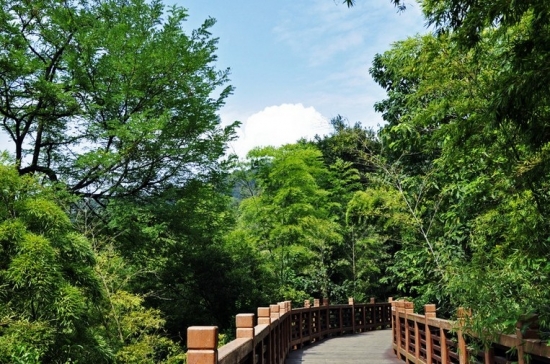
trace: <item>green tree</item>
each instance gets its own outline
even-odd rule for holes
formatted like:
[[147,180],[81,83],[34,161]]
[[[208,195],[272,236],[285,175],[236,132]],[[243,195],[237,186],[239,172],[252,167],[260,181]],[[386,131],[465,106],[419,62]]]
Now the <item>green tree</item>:
[[41,185],[34,176],[19,176],[16,167],[6,165],[2,156],[0,163],[0,254],[2,262],[0,266],[0,361],[24,363],[65,363],[69,362],[92,363],[156,363],[163,362],[180,363],[184,360],[181,348],[163,335],[164,320],[159,311],[146,308],[143,304],[143,298],[128,291],[128,279],[132,272],[130,268],[112,248],[99,243],[97,234],[87,227],[81,229],[85,235],[79,233],[63,209],[67,204],[67,194],[48,186]]
[[167,189],[161,194],[137,199],[119,199],[110,203],[105,214],[111,219],[102,234],[115,236],[113,245],[129,266],[129,291],[137,293],[144,297],[146,306],[161,310],[166,321],[165,328],[174,340],[185,338],[187,326],[216,324],[223,330],[230,328],[233,316],[241,309],[254,309],[258,303],[254,295],[250,294],[254,287],[249,284],[249,272],[243,272],[240,261],[240,254],[246,260],[247,252],[225,240],[235,223],[234,212],[231,208],[231,200],[222,185],[195,178],[184,186]]
[[183,184],[190,178],[217,168],[219,158],[223,156],[226,142],[232,138],[235,124],[222,129],[216,113],[233,89],[227,85],[228,70],[219,71],[213,66],[217,40],[211,37],[209,29],[215,22],[210,18],[189,36],[184,33],[184,25],[187,15],[184,9],[172,6],[166,13],[161,1],[128,0],[90,1],[27,1],[1,0],[0,5],[0,41],[3,50],[0,55],[0,114],[2,118],[1,130],[13,140],[19,174],[42,172],[52,181],[61,180],[75,193],[95,198],[151,193],[172,184]]
[[249,156],[257,167],[254,177],[260,189],[260,194],[247,198],[241,202],[240,228],[248,238],[253,240],[256,248],[270,264],[275,286],[280,288],[276,298],[290,298],[298,301],[313,294],[329,297],[334,292],[331,276],[335,267],[339,262],[333,258],[334,249],[343,241],[339,232],[339,225],[330,215],[329,193],[321,187],[320,183],[328,178],[328,170],[323,164],[319,150],[311,146],[303,144],[285,145],[279,149],[267,148],[252,151]]
[[[373,70],[375,77],[388,90],[388,98],[380,104],[389,122],[382,132],[382,137],[389,151],[386,155],[395,167],[414,160],[414,163],[398,169],[403,192],[414,204],[418,219],[430,233],[430,249],[438,261],[436,273],[418,295],[438,297],[451,313],[458,305],[472,308],[474,313],[472,324],[480,334],[486,335],[491,331],[511,330],[522,315],[537,312],[547,326],[549,313],[547,306],[540,301],[547,298],[538,288],[547,284],[548,272],[547,257],[548,212],[546,154],[544,130],[537,136],[521,126],[521,120],[509,113],[504,116],[495,108],[496,102],[508,102],[499,96],[504,82],[513,66],[505,55],[516,48],[516,37],[525,36],[525,24],[518,24],[508,38],[503,38],[500,29],[485,30],[475,49],[465,48],[460,40],[451,35],[417,37],[398,43],[389,51],[378,57]],[[400,253],[411,257],[411,279],[422,270],[426,263],[414,256],[416,251],[405,247]],[[389,168],[384,174],[388,177],[397,175]],[[545,123],[543,111],[538,122]]]
[[108,362],[113,356],[111,349],[104,343],[104,339],[93,330],[98,323],[92,312],[94,307],[100,304],[103,298],[100,282],[94,272],[95,256],[89,242],[74,230],[70,220],[56,201],[57,195],[53,189],[40,186],[33,177],[19,177],[16,168],[6,165],[3,159],[0,164],[0,277],[0,362],[12,362],[16,358],[30,362],[58,363],[77,358],[83,362]]

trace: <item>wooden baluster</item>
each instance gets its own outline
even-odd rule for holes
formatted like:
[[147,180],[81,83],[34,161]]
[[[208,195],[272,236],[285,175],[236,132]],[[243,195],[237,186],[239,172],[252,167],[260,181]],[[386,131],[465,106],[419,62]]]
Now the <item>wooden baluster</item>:
[[516,338],[517,342],[516,344],[517,350],[518,360],[517,364],[523,364],[525,363],[524,354],[524,346],[522,328],[523,324],[520,320],[516,325]]
[[218,353],[217,349],[218,345],[218,328],[215,326],[194,326],[187,329],[187,344],[188,348],[187,355],[187,364],[217,364],[218,360]]
[[[460,364],[468,364],[468,352],[463,328],[466,324],[467,317],[469,316],[469,312],[468,312],[463,308],[459,308],[457,313],[459,329],[457,335],[458,333],[458,340],[459,360]],[[523,363],[518,363],[521,364]]]
[[418,363],[420,359],[420,349],[421,341],[418,323],[415,319],[414,324],[414,333],[415,339],[414,337],[415,345],[415,357],[416,361],[414,362]]
[[426,304],[424,309],[425,313],[425,324],[426,346],[426,363],[431,364],[432,362],[433,350],[433,346],[430,327],[429,326],[428,320],[432,318],[436,318],[436,304]]
[[449,363],[448,351],[447,344],[446,336],[445,332],[443,328],[440,328],[440,342],[441,358],[441,362],[447,364],[445,363]]
[[486,349],[484,355],[484,364],[494,364],[495,362],[494,349],[491,347],[490,347]]

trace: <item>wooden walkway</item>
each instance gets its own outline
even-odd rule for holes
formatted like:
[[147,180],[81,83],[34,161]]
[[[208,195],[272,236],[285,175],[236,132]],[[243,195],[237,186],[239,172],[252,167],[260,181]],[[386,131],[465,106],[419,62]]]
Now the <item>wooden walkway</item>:
[[302,350],[291,351],[285,363],[288,364],[343,364],[403,364],[404,362],[398,360],[392,349],[392,330],[383,330],[371,331],[353,335],[330,338],[303,348]]

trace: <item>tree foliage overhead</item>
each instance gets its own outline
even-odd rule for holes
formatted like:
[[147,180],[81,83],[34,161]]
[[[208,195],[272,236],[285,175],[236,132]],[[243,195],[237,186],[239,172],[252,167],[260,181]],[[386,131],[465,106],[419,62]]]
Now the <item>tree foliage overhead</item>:
[[[484,335],[512,330],[517,320],[527,314],[539,314],[542,325],[548,327],[550,312],[546,303],[548,296],[539,288],[546,286],[550,278],[548,255],[547,237],[550,231],[547,221],[549,208],[547,154],[548,147],[547,90],[530,78],[545,71],[528,56],[522,67],[518,63],[518,45],[530,37],[531,15],[527,14],[519,23],[495,25],[484,29],[474,48],[465,47],[464,40],[454,32],[410,38],[397,43],[388,51],[376,57],[371,72],[376,81],[387,90],[387,98],[376,105],[388,123],[380,132],[387,149],[386,155],[387,171],[398,170],[404,172],[401,185],[405,195],[412,196],[419,211],[418,220],[431,228],[425,242],[439,262],[433,276],[424,282],[422,289],[413,295],[420,300],[437,299],[451,314],[458,304],[473,309],[473,330]],[[395,271],[409,287],[415,284],[415,277],[423,272],[426,263],[418,258],[418,249],[410,246],[400,250],[399,257],[409,259],[411,269],[407,276]]]
[[73,192],[94,197],[136,194],[143,191],[151,192],[170,184],[182,184],[190,177],[216,168],[216,161],[223,155],[226,141],[233,137],[233,125],[221,129],[216,113],[232,90],[227,84],[228,70],[218,71],[213,65],[217,40],[211,37],[209,31],[215,20],[209,19],[189,36],[184,33],[184,25],[187,15],[184,9],[173,7],[165,12],[161,1],[127,0],[93,1],[25,1],[1,0],[0,5],[0,41],[2,48],[0,55],[0,106],[1,126],[14,142],[19,173],[43,172],[52,180],[63,180]]

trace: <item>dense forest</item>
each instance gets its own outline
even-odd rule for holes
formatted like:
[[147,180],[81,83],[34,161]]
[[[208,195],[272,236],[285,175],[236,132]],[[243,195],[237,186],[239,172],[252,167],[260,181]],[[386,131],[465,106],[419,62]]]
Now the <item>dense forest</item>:
[[[183,363],[186,328],[191,325],[216,325],[229,334],[235,314],[277,301],[328,297],[333,303],[393,296],[439,305],[438,316],[453,317],[458,306],[471,309],[470,329],[484,337],[514,329],[517,319],[536,313],[543,331],[550,329],[550,85],[550,2],[543,0],[512,2],[497,0],[424,0],[421,5],[432,32],[399,41],[374,58],[369,73],[387,93],[375,106],[386,122],[379,130],[369,130],[340,116],[331,120],[332,133],[288,145],[253,149],[244,160],[228,154],[226,145],[235,138],[239,122],[222,128],[218,113],[233,90],[229,83],[229,71],[216,69],[216,38],[211,35],[212,18],[190,34],[183,32],[186,10],[145,0],[0,1],[0,99],[1,131],[12,139],[16,152],[0,154],[0,363]],[[403,2],[391,0],[400,10],[407,11]]]

